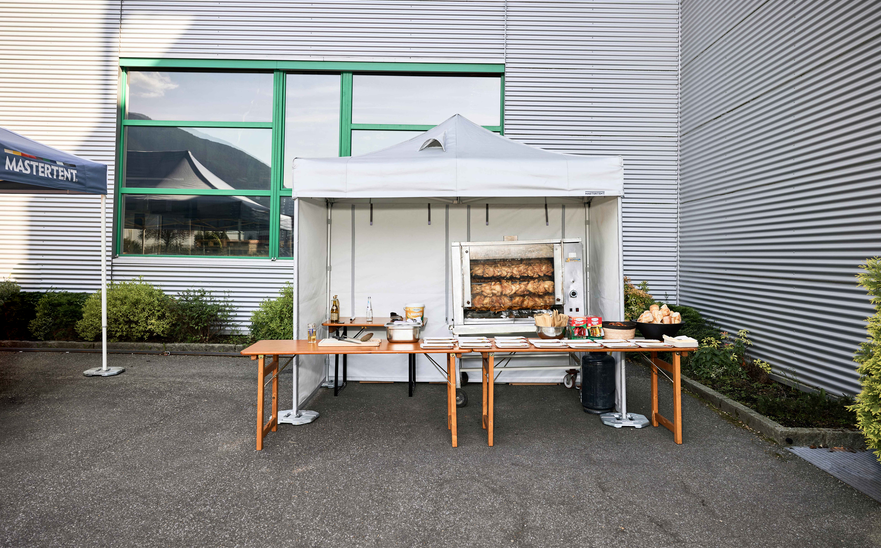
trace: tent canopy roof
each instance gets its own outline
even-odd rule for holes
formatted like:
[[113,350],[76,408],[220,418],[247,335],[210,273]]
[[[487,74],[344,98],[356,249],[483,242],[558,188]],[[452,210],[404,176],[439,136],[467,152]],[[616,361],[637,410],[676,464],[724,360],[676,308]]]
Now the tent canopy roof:
[[293,163],[293,196],[300,197],[347,198],[470,197],[528,197],[623,196],[623,159],[619,156],[579,156],[554,153],[518,143],[489,131],[457,114],[435,127],[407,141],[379,151],[355,157],[309,159],[297,157]]
[[0,192],[55,193],[74,193],[107,194],[107,167],[102,164],[78,157],[42,144],[0,127],[0,151],[2,155],[0,162]]

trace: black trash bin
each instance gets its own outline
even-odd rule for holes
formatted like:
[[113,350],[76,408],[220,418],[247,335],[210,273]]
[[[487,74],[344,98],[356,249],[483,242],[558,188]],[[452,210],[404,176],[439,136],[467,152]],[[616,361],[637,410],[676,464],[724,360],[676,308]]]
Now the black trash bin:
[[615,359],[610,354],[603,352],[582,353],[581,364],[581,400],[584,411],[589,413],[598,414],[613,411],[615,406]]

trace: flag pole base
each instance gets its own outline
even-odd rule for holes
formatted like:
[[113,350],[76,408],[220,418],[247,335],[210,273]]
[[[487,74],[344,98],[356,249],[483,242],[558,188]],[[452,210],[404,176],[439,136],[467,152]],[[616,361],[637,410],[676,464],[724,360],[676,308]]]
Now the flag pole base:
[[606,426],[610,426],[616,428],[626,427],[641,428],[648,426],[649,422],[645,416],[640,414],[630,413],[623,414],[621,413],[605,413],[600,415],[601,420]]
[[99,376],[103,377],[114,376],[120,374],[126,370],[122,367],[109,367],[106,369],[99,367],[95,368],[89,369],[83,372],[84,376],[91,377]]

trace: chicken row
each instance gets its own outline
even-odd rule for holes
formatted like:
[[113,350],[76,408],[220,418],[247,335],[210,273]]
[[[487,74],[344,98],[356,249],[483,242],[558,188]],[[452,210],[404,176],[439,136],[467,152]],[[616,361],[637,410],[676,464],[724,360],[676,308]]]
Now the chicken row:
[[554,272],[553,260],[549,259],[526,259],[521,260],[477,261],[472,261],[470,267],[472,277],[485,278],[512,278],[552,276]]
[[502,295],[506,296],[523,295],[537,295],[550,294],[554,293],[554,281],[535,280],[516,282],[503,281],[471,284],[471,295],[495,296]]
[[472,308],[480,310],[489,310],[495,312],[511,310],[536,309],[546,309],[554,305],[554,294],[541,296],[517,296],[513,297],[499,296],[486,296],[480,295],[472,296]]

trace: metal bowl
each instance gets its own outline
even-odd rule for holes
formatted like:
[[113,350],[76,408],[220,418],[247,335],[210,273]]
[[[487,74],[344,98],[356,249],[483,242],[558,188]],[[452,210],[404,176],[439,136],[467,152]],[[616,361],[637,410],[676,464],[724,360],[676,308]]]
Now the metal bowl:
[[542,327],[536,326],[536,332],[540,338],[545,339],[562,339],[565,334],[566,327]]

